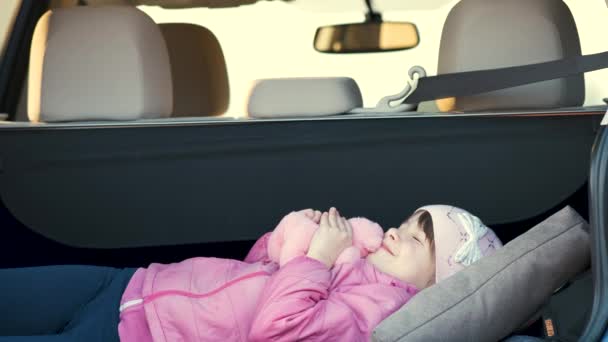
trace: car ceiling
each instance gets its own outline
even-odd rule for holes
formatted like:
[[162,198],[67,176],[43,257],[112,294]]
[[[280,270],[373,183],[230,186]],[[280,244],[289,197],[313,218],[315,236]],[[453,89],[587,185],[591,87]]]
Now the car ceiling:
[[[256,0],[85,0],[86,3],[92,5],[107,5],[111,4],[160,6],[164,8],[187,8],[198,7],[221,8],[234,7],[253,4],[257,2],[270,1],[284,1],[289,3],[304,10],[323,13],[340,12],[358,12],[366,10],[365,0]],[[454,2],[454,0],[373,0],[373,8],[381,12],[391,10],[395,11],[408,10],[431,10],[436,9]]]

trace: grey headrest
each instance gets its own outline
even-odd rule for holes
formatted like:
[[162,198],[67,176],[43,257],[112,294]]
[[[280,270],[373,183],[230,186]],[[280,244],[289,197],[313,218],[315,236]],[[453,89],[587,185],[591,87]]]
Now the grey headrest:
[[[445,22],[440,45],[438,72],[440,74],[523,65],[560,59],[581,54],[580,42],[573,17],[566,4],[559,0],[462,0],[453,7]],[[541,108],[554,107],[579,106],[584,102],[584,79],[582,74],[573,77],[542,82],[468,97],[438,101],[439,107],[443,110],[471,111],[490,109]]]
[[248,113],[250,117],[264,118],[281,117],[314,116],[321,116],[341,114],[346,113],[355,108],[362,107],[362,97],[359,87],[352,78],[344,77],[334,77],[330,78],[297,78],[267,79],[258,81],[252,90],[248,105]]
[[173,83],[173,117],[198,116],[213,116],[225,113],[229,104],[229,83],[226,65],[222,49],[215,35],[209,30],[198,25],[182,23],[170,23],[159,25],[166,41],[170,59]]
[[38,122],[104,120],[129,120],[148,118],[168,117],[172,109],[172,85],[169,58],[165,42],[158,26],[145,14],[134,7],[124,6],[94,7],[80,6],[49,11],[40,18],[35,29],[31,49],[28,90],[28,115],[31,121]]

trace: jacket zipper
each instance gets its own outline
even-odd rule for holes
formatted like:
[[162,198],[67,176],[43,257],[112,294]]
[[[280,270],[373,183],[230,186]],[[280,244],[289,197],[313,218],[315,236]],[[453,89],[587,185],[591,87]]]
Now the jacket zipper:
[[181,296],[185,297],[194,298],[198,299],[211,296],[241,281],[260,276],[270,276],[272,273],[265,271],[260,271],[252,273],[236,278],[224,284],[218,288],[212,291],[205,293],[201,294],[193,293],[185,291],[177,290],[168,290],[160,291],[144,297],[136,299],[130,300],[120,305],[119,312],[121,312],[131,307],[142,304],[146,304],[159,298],[171,295]]

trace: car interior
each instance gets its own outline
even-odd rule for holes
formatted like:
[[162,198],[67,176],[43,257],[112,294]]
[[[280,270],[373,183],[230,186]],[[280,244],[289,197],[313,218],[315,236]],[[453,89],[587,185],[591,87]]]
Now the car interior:
[[[173,263],[195,255],[243,259],[257,238],[274,228],[280,217],[296,209],[337,207],[346,214],[367,216],[389,228],[423,204],[448,203],[471,210],[496,232],[504,244],[515,241],[568,205],[588,223],[592,150],[608,105],[607,62],[580,71],[584,56],[608,50],[598,33],[608,13],[608,4],[598,0],[592,5],[559,0],[439,0],[419,2],[341,0],[331,4],[318,0],[267,1],[257,0],[68,0],[15,1],[12,30],[0,55],[0,145],[0,222],[7,237],[0,248],[0,268],[72,263],[137,268],[153,262]],[[522,312],[513,326],[487,340],[497,340],[518,334],[548,338],[546,320],[537,312]],[[537,75],[525,81],[503,69],[561,60],[573,60],[568,76]],[[567,286],[552,287],[542,301],[566,287],[591,294],[591,263],[582,261],[567,273]],[[282,13],[316,19],[300,33],[280,17]],[[262,36],[252,25],[266,21],[277,35]],[[215,25],[224,24],[223,36],[203,24],[206,17]],[[396,32],[394,41],[369,32]],[[446,85],[445,90],[431,89],[432,78]],[[426,88],[432,91],[422,101],[415,98]],[[573,304],[591,307],[592,297]],[[306,56],[289,44],[286,39],[306,50]],[[492,91],[475,92],[475,83]],[[589,318],[580,319],[579,335]],[[595,17],[577,16],[581,13],[594,13]]]

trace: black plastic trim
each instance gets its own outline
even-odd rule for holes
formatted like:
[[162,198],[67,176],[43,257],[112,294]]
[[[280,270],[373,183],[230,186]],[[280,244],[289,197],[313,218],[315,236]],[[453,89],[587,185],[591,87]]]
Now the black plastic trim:
[[602,127],[593,146],[589,186],[591,258],[591,266],[593,274],[594,292],[594,300],[591,315],[580,341],[600,341],[608,328],[608,190],[607,178],[608,172],[608,130]]

